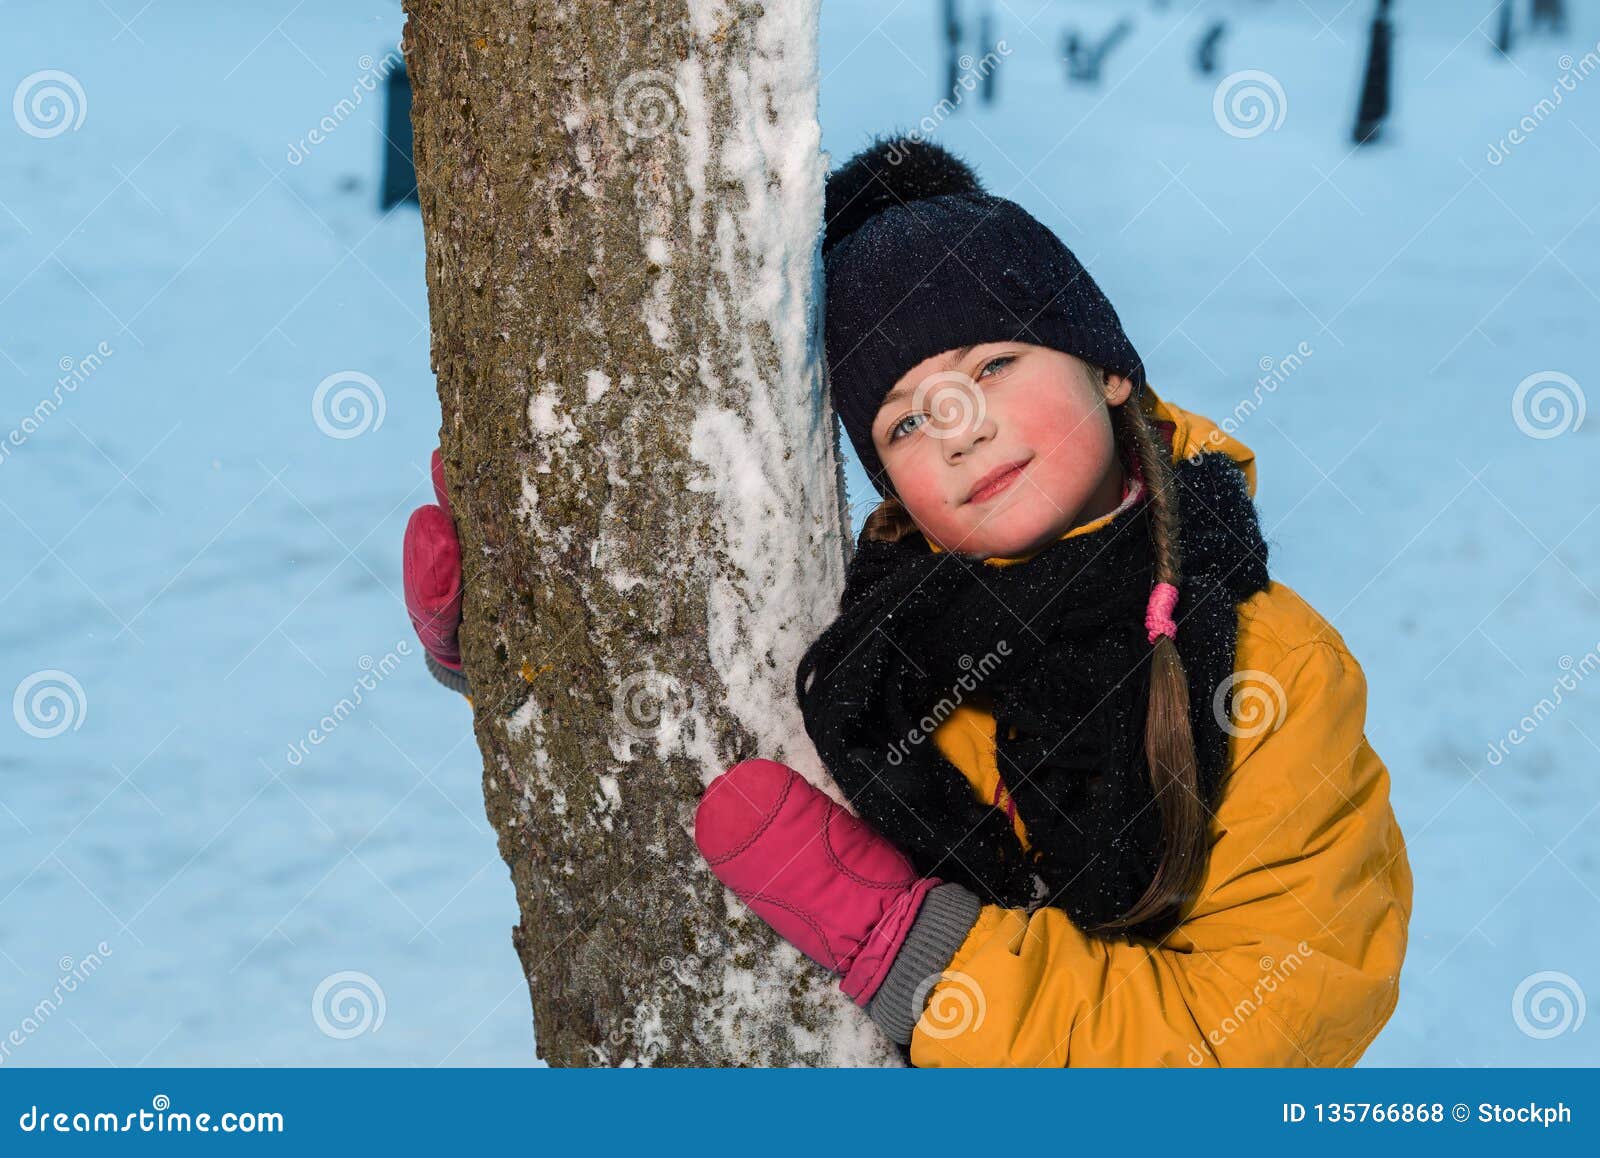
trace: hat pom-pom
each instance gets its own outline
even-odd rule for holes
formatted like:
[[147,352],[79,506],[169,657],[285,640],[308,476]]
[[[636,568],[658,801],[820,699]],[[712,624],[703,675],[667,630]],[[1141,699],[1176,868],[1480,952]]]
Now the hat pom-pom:
[[938,144],[915,136],[880,137],[828,176],[826,184],[824,254],[876,213],[891,205],[949,193],[984,192],[973,168]]

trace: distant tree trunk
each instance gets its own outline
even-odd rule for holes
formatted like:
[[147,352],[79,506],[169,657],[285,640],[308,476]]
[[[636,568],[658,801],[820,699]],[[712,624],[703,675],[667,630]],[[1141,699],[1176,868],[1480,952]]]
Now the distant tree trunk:
[[1495,44],[1496,51],[1503,56],[1508,56],[1513,46],[1514,35],[1513,30],[1513,7],[1509,0],[1502,0],[1498,12],[1499,18]]
[[1567,26],[1563,0],[1533,0],[1530,22],[1530,27],[1558,34],[1563,33]]
[[1353,139],[1358,146],[1377,142],[1389,110],[1391,77],[1393,28],[1389,15],[1390,0],[1378,0],[1378,6],[1371,26],[1370,41]]
[[1195,60],[1197,71],[1203,75],[1214,75],[1217,68],[1217,56],[1220,44],[1226,32],[1227,26],[1224,21],[1219,20],[1211,23],[1197,44]]
[[539,1053],[552,1064],[790,1065],[899,1064],[900,1057],[823,971],[786,945],[715,880],[692,842],[692,814],[707,781],[735,761],[757,754],[790,763],[839,800],[806,735],[792,689],[797,658],[836,610],[849,545],[839,444],[820,384],[818,255],[825,160],[818,147],[815,5],[713,5],[703,0],[591,0],[560,5],[511,0],[406,0],[406,36],[444,462],[463,546],[467,605],[462,638],[487,802],[521,913],[511,937],[530,985]]

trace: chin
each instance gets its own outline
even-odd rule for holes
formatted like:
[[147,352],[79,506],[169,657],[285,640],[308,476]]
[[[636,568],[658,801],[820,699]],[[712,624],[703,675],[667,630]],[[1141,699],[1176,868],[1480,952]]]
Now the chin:
[[1029,554],[1052,541],[1059,533],[1049,526],[1039,526],[1034,528],[1008,528],[1001,530],[993,530],[986,528],[984,533],[974,537],[973,544],[981,537],[982,546],[969,546],[968,552],[978,557],[1000,556],[1007,557]]

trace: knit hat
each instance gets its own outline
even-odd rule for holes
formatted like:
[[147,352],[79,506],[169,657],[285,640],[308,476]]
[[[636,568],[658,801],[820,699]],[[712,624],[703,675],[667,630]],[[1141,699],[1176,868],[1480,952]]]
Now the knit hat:
[[969,344],[1016,340],[1060,350],[1132,380],[1136,398],[1145,383],[1142,363],[1107,298],[1063,241],[1016,203],[984,192],[972,168],[938,145],[911,135],[878,139],[828,176],[825,195],[825,353],[831,399],[861,463],[881,496],[894,490],[873,444],[870,427],[884,396],[906,372],[930,356]]

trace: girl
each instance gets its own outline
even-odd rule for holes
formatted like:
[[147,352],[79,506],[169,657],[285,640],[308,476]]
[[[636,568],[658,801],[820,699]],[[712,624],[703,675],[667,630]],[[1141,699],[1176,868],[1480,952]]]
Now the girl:
[[[828,179],[826,349],[832,403],[883,502],[868,519],[850,565],[839,615],[802,658],[796,685],[808,733],[857,816],[774,761],[746,760],[714,779],[696,811],[695,838],[716,874],[774,928],[830,970],[914,1066],[1348,1066],[1355,1062],[1394,1011],[1413,886],[1384,766],[1364,737],[1366,680],[1339,633],[1287,586],[1270,580],[1255,508],[1253,452],[1205,419],[1156,397],[1111,305],[1064,244],[1017,205],[983,192],[971,170],[936,145],[901,139],[875,143]],[[439,504],[414,513],[406,538],[406,600],[435,672],[458,689],[459,554],[436,461]]]
[[1015,203],[987,194],[966,165],[932,143],[880,140],[829,177],[826,196],[826,354],[833,405],[883,502],[868,519],[850,565],[839,616],[803,656],[796,684],[808,732],[857,817],[775,762],[746,760],[712,781],[696,813],[696,839],[718,877],[796,946],[841,976],[841,984],[916,1066],[1351,1066],[1393,1013],[1407,938],[1413,883],[1383,764],[1364,737],[1366,680],[1339,633],[1291,589],[1270,579],[1254,504],[1254,454],[1210,422],[1156,397],[1110,303],[1062,242]]

